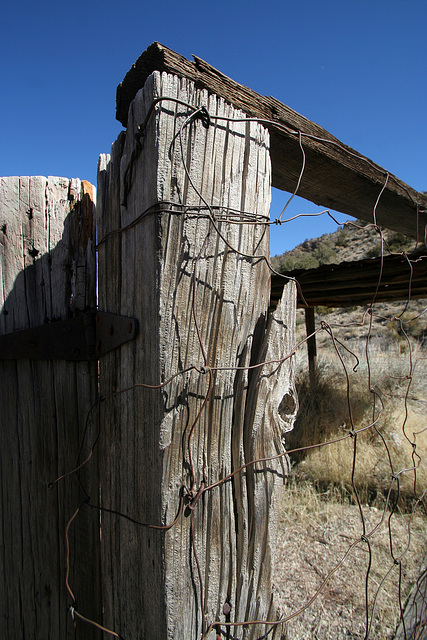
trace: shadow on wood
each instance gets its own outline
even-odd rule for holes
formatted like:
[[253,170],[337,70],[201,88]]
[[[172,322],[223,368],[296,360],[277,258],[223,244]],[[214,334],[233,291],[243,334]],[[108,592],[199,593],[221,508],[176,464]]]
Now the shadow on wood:
[[[0,468],[2,493],[0,608],[0,635],[5,638],[99,638],[99,632],[93,627],[85,627],[76,633],[68,607],[74,603],[66,588],[66,524],[88,493],[97,492],[97,468],[95,459],[87,467],[49,488],[58,476],[72,469],[87,456],[98,425],[86,417],[97,396],[97,363],[93,362],[3,360],[0,353],[1,384],[0,388],[1,422]],[[0,178],[0,214],[2,294],[0,320],[1,335],[21,329],[43,325],[95,306],[94,213],[91,185],[73,179],[33,177],[33,178]],[[69,581],[85,614],[91,617],[100,615],[99,566],[99,534],[96,514],[84,509],[69,529]]]

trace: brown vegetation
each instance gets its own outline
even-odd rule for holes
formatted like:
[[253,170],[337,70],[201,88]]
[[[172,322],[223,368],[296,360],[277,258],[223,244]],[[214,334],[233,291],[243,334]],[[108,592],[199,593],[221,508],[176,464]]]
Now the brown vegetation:
[[[284,638],[298,640],[350,638],[382,640],[393,637],[408,595],[421,570],[427,549],[426,536],[427,514],[423,494],[427,489],[427,379],[425,341],[427,327],[424,301],[404,301],[389,305],[375,305],[368,317],[365,308],[339,309],[317,309],[317,327],[323,320],[327,328],[317,335],[319,361],[316,379],[310,381],[307,372],[307,356],[303,347],[296,355],[297,383],[300,408],[293,432],[287,434],[286,442],[293,468],[284,497],[275,569],[276,594],[285,618],[292,616],[284,627]],[[326,245],[345,260],[352,259],[343,250],[361,258],[373,250],[373,242],[344,229],[326,238]],[[391,250],[406,248],[407,239],[390,233],[387,238]],[[296,323],[300,340],[305,336],[304,317],[302,311]],[[317,241],[306,241],[311,246]]]

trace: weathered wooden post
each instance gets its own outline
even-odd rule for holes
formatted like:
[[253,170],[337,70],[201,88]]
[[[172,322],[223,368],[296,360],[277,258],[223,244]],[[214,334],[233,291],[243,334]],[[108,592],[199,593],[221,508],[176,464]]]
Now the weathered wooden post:
[[75,467],[82,443],[80,462],[87,454],[95,427],[86,417],[97,396],[97,365],[95,361],[79,361],[77,350],[82,338],[72,343],[76,333],[72,320],[81,312],[95,309],[94,211],[92,187],[89,183],[61,178],[25,177],[0,178],[0,413],[0,475],[1,497],[0,533],[0,634],[2,638],[54,639],[99,637],[99,632],[92,626],[76,633],[68,607],[74,603],[66,587],[67,568],[70,588],[74,589],[84,614],[95,618],[100,616],[98,569],[99,530],[95,513],[82,511],[69,528],[69,554],[67,563],[66,526],[85,496],[82,486],[89,492],[97,494],[96,462],[79,473],[80,486],[74,474],[55,484],[57,478]]
[[307,342],[307,347],[309,371],[309,379],[312,386],[316,383],[318,371],[317,368],[317,352],[315,330],[316,332],[314,307],[307,307],[305,310],[305,317],[306,333],[308,337]]
[[[113,145],[111,157],[101,156],[98,176],[99,309],[137,318],[139,325],[138,339],[100,360],[102,407],[100,446],[100,500],[105,626],[124,637],[188,640],[222,634],[226,637],[262,638],[271,625],[253,624],[227,630],[227,624],[278,619],[271,586],[271,563],[274,552],[277,512],[286,467],[282,434],[291,428],[296,410],[292,358],[281,361],[290,352],[294,334],[296,296],[293,282],[288,285],[274,314],[269,316],[270,274],[265,259],[269,257],[270,160],[268,130],[255,122],[245,122],[245,114],[182,77],[153,71],[130,106],[127,130]],[[280,456],[239,469],[256,459]]]

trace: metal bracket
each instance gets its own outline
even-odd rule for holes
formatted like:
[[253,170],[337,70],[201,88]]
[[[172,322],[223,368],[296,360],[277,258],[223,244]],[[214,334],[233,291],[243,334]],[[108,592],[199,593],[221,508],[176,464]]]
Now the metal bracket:
[[111,313],[98,311],[82,313],[70,319],[56,321],[29,329],[21,330],[0,336],[0,360],[7,359],[20,359],[43,360],[61,359],[72,361],[94,360],[134,338],[137,330],[137,320]]

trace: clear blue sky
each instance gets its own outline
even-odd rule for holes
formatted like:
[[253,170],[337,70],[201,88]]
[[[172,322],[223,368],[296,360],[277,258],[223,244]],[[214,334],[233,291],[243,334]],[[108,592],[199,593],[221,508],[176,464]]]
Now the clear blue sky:
[[[0,126],[1,134],[0,175],[57,175],[87,179],[95,183],[98,154],[107,152],[122,127],[115,119],[115,88],[147,45],[156,40],[191,59],[195,53],[232,78],[262,94],[271,95],[317,123],[418,190],[427,190],[426,158],[427,146],[426,126],[427,0],[270,0],[162,1],[96,0],[21,2],[3,4],[0,27]],[[272,254],[280,253],[306,239],[337,228],[323,217],[272,231]],[[279,192],[274,194],[272,216],[277,217],[287,198]],[[293,202],[288,214],[320,209]]]

